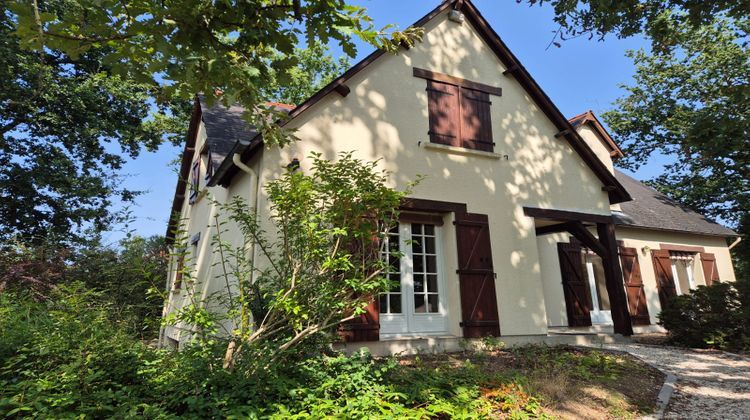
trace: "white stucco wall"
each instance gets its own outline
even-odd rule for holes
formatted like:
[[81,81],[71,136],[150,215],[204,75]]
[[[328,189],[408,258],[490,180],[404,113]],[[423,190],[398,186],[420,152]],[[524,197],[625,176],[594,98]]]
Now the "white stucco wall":
[[[303,170],[309,170],[309,153],[315,151],[332,160],[341,151],[354,151],[356,157],[368,160],[381,159],[381,167],[393,172],[392,185],[400,189],[419,175],[427,176],[412,194],[418,198],[467,203],[469,211],[489,215],[494,267],[498,275],[496,286],[502,335],[545,334],[547,325],[540,267],[533,219],[523,215],[522,206],[551,208],[609,215],[609,203],[598,179],[566,142],[555,138],[556,128],[537,107],[514,78],[501,75],[505,68],[467,22],[462,25],[446,20],[444,14],[427,24],[424,42],[396,56],[384,55],[348,82],[352,94],[344,98],[333,93],[291,122],[301,141],[282,150],[274,148],[265,151],[262,184],[277,177],[293,157],[301,160]],[[502,97],[491,96],[493,136],[500,159],[427,149],[422,144],[429,142],[426,81],[412,76],[414,66],[503,88]],[[458,280],[455,260],[446,259],[444,270],[448,276],[450,308],[458,308]],[[450,323],[454,332],[458,332],[459,310],[452,310]],[[455,239],[445,247],[446,257],[455,258]],[[261,196],[261,209],[268,209],[266,198]]]

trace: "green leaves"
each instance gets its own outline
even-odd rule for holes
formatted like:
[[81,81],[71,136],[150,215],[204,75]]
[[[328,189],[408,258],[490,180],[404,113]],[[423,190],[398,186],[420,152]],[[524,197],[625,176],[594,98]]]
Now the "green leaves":
[[[10,5],[15,17],[16,33],[23,41],[23,45],[38,50],[43,48],[59,50],[75,58],[91,48],[105,50],[104,59],[110,63],[117,63],[116,73],[130,80],[146,83],[153,88],[170,87],[165,90],[171,98],[188,99],[200,91],[209,96],[218,90],[251,110],[258,105],[266,81],[272,80],[273,74],[285,74],[297,64],[284,58],[294,55],[294,47],[305,41],[309,45],[325,45],[335,40],[350,57],[356,56],[356,49],[352,37],[358,36],[375,46],[395,52],[402,43],[411,44],[421,37],[420,30],[412,28],[405,31],[389,33],[391,28],[375,31],[365,9],[342,1],[312,0],[301,3],[294,0],[257,0],[210,2],[199,0],[185,0],[167,3],[149,0],[122,1],[72,0],[45,2],[39,5],[23,0],[12,0]],[[222,96],[225,106],[231,103]]]
[[740,20],[748,17],[748,5],[746,0],[696,1],[674,0],[641,0],[619,1],[575,0],[516,0],[518,4],[523,2],[533,5],[551,4],[554,9],[556,21],[560,26],[559,31],[555,33],[552,44],[560,46],[555,40],[559,36],[561,40],[583,36],[603,40],[606,35],[612,34],[620,38],[643,34],[651,39],[656,50],[675,45],[673,27],[683,25],[695,28],[709,24],[719,15]]
[[696,29],[686,24],[674,27],[670,36],[678,42],[676,46],[651,54],[641,51],[630,52],[637,67],[634,86],[626,87],[628,95],[618,100],[615,108],[603,117],[625,146],[625,159],[618,163],[633,170],[657,153],[674,158],[663,175],[654,180],[653,185],[692,207],[735,225],[748,214],[750,207],[750,57],[749,37],[750,19],[734,20],[720,18],[709,24]]

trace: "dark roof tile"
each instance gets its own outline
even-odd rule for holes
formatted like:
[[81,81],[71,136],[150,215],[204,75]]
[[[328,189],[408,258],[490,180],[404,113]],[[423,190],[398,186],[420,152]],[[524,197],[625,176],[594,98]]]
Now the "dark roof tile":
[[623,173],[616,170],[615,175],[618,180],[626,189],[633,199],[632,201],[620,203],[622,212],[613,212],[617,224],[625,226],[685,232],[729,237],[730,236],[739,236],[733,231],[680,204],[667,196]]

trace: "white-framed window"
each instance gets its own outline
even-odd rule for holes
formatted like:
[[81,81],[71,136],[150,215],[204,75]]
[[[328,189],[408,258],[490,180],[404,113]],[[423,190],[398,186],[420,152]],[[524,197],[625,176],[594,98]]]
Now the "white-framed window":
[[589,291],[592,303],[590,313],[591,319],[593,324],[612,324],[611,305],[606,285],[606,280],[602,258],[593,252],[584,250],[582,254],[582,261],[584,269],[584,274],[587,278]]
[[696,285],[694,273],[695,267],[695,253],[678,252],[672,251],[670,253],[670,257],[672,272],[677,294],[679,295],[687,293],[691,290],[695,289]]
[[388,242],[382,257],[388,259],[390,267],[388,275],[395,285],[391,291],[380,296],[380,332],[382,338],[427,334],[438,334],[447,332],[447,310],[444,281],[444,271],[442,267],[441,227],[433,224],[425,223],[401,223],[386,236]]

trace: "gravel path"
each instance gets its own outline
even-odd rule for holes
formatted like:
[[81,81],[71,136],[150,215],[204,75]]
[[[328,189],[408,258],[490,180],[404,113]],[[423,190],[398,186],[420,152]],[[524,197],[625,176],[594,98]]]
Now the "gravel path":
[[750,358],[729,355],[721,352],[692,350],[634,344],[612,344],[603,347],[609,349],[628,352],[666,373],[671,373],[677,377],[676,387],[664,414],[665,419],[750,419]]

